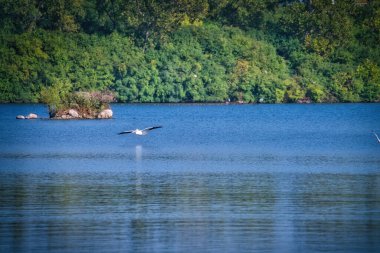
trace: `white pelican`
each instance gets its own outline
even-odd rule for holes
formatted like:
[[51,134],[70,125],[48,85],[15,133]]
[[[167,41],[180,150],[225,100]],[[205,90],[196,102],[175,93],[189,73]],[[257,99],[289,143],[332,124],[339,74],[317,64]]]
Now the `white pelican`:
[[159,128],[162,128],[162,126],[152,126],[154,127],[149,127],[141,130],[139,129],[125,131],[118,133],[119,135],[122,134],[127,134],[132,133],[138,135],[145,135],[149,132],[148,131]]
[[373,131],[373,133],[377,139],[378,143],[380,143],[380,139],[377,134]]

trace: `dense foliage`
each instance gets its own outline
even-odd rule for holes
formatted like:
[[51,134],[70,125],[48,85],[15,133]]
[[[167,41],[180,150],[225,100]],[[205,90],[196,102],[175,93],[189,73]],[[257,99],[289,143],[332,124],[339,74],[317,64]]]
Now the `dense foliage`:
[[57,0],[0,0],[0,102],[39,102],[49,100],[49,95],[56,99],[61,95],[79,91],[113,91],[119,102],[209,102],[236,101],[272,103],[306,101],[323,102],[380,102],[380,2],[373,0],[195,0]]

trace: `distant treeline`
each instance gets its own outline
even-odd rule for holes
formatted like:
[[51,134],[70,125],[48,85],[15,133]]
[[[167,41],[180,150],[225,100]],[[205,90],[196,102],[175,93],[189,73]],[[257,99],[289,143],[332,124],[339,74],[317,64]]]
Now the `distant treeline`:
[[305,101],[322,102],[380,102],[380,1],[368,0],[154,0],[0,0],[0,102],[40,102],[49,90],[63,92],[86,91],[112,91],[119,102],[214,102],[233,101],[273,103]]

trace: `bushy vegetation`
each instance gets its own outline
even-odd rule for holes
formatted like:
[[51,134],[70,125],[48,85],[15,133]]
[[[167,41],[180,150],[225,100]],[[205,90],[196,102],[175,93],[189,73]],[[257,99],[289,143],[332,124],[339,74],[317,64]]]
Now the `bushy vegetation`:
[[43,87],[41,91],[41,101],[48,105],[50,117],[54,118],[58,118],[68,114],[70,110],[75,110],[79,118],[96,118],[100,112],[106,109],[110,109],[109,103],[114,102],[114,95],[110,92],[71,92],[71,88],[69,83],[56,82],[56,83],[49,87]]
[[[57,110],[67,106],[65,100],[72,106],[81,99],[80,91],[99,92],[112,91],[119,102],[212,102],[235,101],[273,103],[305,101],[324,102],[374,102],[380,100],[380,2],[368,0],[307,0],[303,1],[281,0],[174,0],[164,1],[156,0],[140,1],[118,0],[66,0],[52,1],[30,0],[0,0],[0,102],[45,102],[54,106]],[[69,98],[69,94],[77,94]]]

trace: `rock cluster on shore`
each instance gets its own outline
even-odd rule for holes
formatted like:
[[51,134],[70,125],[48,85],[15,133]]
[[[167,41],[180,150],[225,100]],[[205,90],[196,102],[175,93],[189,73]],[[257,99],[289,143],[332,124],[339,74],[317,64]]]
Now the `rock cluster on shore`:
[[63,111],[57,113],[52,117],[50,118],[55,119],[65,119],[63,120],[70,119],[108,119],[112,118],[113,114],[113,111],[110,109],[106,109],[97,114],[85,112],[81,113],[74,109],[71,109]]
[[[97,114],[81,113],[74,109],[69,109],[69,110],[58,113],[53,117],[50,118],[55,119],[64,119],[62,120],[71,119],[111,119],[113,115],[113,111],[110,109],[106,109]],[[38,115],[33,113],[31,113],[25,116],[23,115],[18,115],[17,114],[16,119],[38,119]]]
[[102,111],[98,114],[97,118],[102,119],[107,119],[112,118],[113,114],[113,111],[110,109],[106,109]]
[[19,115],[16,116],[16,119],[37,119],[38,117],[38,115],[33,113],[28,114],[27,116]]

